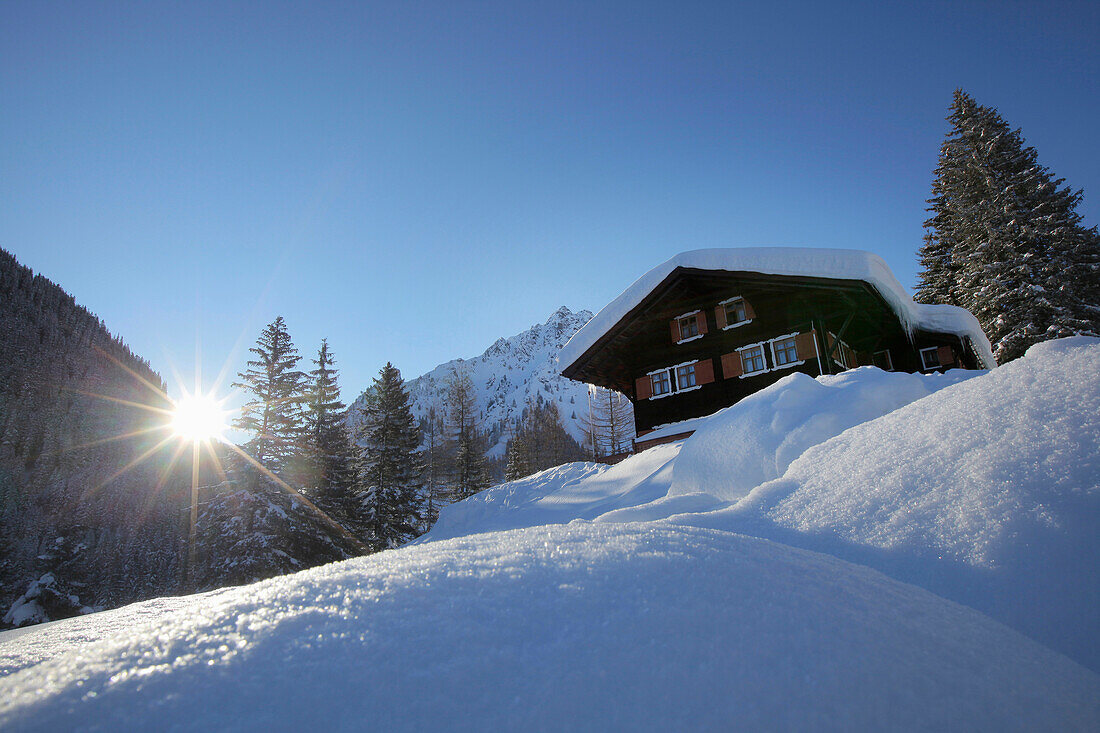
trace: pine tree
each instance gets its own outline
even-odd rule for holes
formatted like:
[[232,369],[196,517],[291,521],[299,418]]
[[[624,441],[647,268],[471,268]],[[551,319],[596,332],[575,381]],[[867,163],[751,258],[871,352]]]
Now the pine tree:
[[526,437],[519,426],[517,426],[506,446],[506,462],[504,478],[508,481],[513,481],[524,477],[534,472],[530,466],[530,452]]
[[302,440],[303,426],[302,404],[305,400],[304,374],[296,369],[300,357],[290,338],[284,319],[280,316],[261,333],[256,345],[248,350],[256,355],[256,359],[248,361],[246,370],[237,374],[241,381],[233,385],[249,392],[252,398],[244,406],[233,426],[253,434],[246,447],[254,459],[277,474],[283,472],[297,453]]
[[352,523],[358,514],[352,494],[351,457],[351,444],[343,418],[345,405],[341,400],[334,360],[323,338],[317,357],[313,362],[317,367],[310,372],[310,387],[307,400],[305,417],[307,445],[307,485],[316,503],[342,523]]
[[484,449],[482,437],[479,430],[477,407],[472,381],[465,372],[454,372],[448,380],[446,393],[447,425],[454,447],[454,456],[452,478],[452,499],[456,501],[464,499],[487,487],[489,483],[484,464]]
[[443,478],[446,456],[443,427],[435,400],[434,385],[429,385],[429,392],[432,396],[421,430],[423,441],[422,461],[423,469],[423,493],[422,530],[426,532],[434,525],[438,518],[441,501]]
[[1019,130],[1012,130],[994,109],[979,105],[961,90],[957,90],[948,120],[953,127],[944,142],[934,180],[924,243],[919,253],[922,269],[916,300],[927,303],[949,303],[972,311],[989,337],[999,363],[1020,357],[1032,343],[1077,334],[1100,335],[1100,239],[1096,227],[1085,228],[1075,210],[1083,192],[1071,190],[1039,163],[1036,149],[1026,146]]
[[416,536],[419,522],[419,493],[422,470],[418,449],[420,444],[419,430],[410,408],[408,392],[398,369],[388,362],[381,370],[368,392],[357,441],[359,453],[356,463],[357,477],[364,495],[365,522],[371,533],[371,542],[379,550],[398,546]]

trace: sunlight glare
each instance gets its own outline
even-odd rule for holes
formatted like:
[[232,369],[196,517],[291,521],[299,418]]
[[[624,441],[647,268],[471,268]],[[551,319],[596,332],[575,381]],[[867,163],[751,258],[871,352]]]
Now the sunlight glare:
[[207,395],[196,394],[183,397],[175,405],[171,426],[176,435],[196,443],[204,441],[221,441],[226,427],[225,418],[226,412],[220,403]]

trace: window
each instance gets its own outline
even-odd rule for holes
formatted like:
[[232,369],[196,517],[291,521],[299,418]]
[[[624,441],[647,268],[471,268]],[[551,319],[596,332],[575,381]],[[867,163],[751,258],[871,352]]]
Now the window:
[[883,350],[874,353],[872,359],[873,365],[885,371],[893,371],[892,359],[889,350]]
[[832,332],[828,332],[828,336],[831,340],[835,353],[832,358],[833,362],[845,370],[852,368],[856,366],[855,353],[848,344],[841,340]]
[[773,359],[775,367],[791,365],[799,361],[797,354],[795,336],[789,336],[772,341],[772,347]]
[[665,395],[671,393],[671,384],[668,370],[663,370],[651,375],[652,383],[652,390],[653,396]]
[[743,367],[743,371],[744,375],[766,371],[766,366],[763,347],[762,345],[751,346],[740,351]]
[[680,340],[682,341],[699,335],[698,323],[695,314],[692,314],[678,319],[680,335]]
[[931,369],[935,369],[941,366],[938,350],[938,347],[930,347],[919,350],[922,362],[923,369],[927,370]]
[[696,385],[695,364],[684,365],[676,368],[677,389],[681,391]]
[[747,321],[748,319],[746,307],[743,299],[739,298],[735,298],[723,304],[725,310],[726,322],[726,328],[738,325]]

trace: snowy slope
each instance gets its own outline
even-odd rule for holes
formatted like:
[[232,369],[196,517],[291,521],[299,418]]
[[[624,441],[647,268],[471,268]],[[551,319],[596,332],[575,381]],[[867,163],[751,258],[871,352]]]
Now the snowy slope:
[[[558,372],[558,354],[563,346],[593,315],[587,311],[574,312],[563,306],[543,323],[508,338],[500,338],[479,356],[469,359],[456,359],[440,365],[428,373],[408,381],[412,409],[417,418],[423,418],[434,401],[440,413],[448,379],[454,371],[465,371],[474,383],[483,429],[496,432],[487,454],[494,457],[503,455],[507,438],[506,425],[518,418],[527,402],[539,396],[556,403],[565,428],[579,443],[584,440],[584,431],[579,420],[586,416],[588,407],[587,386],[561,376]],[[354,406],[361,406],[361,396]],[[350,414],[356,415],[359,410],[353,409]]]
[[[12,731],[86,729],[119,730],[438,730],[877,730],[1095,730],[1100,724],[1100,677],[974,611],[859,566],[758,539],[698,528],[578,523],[448,540],[384,553],[202,596],[152,613],[144,604],[81,619],[83,645],[45,649],[72,621],[0,643],[8,667],[23,667],[0,679],[0,728]],[[133,618],[123,634],[109,626],[127,614]]]
[[422,540],[568,520],[569,514],[599,522],[652,521],[716,528],[758,536],[856,561],[980,610],[1100,671],[1100,448],[1100,340],[1076,338],[1036,345],[1025,357],[988,373],[950,372],[942,376],[888,374],[869,367],[815,380],[793,375],[714,415],[684,442],[645,452],[613,467],[578,477],[568,466],[552,470],[575,479],[557,486],[546,473],[494,488],[445,511],[436,529]]

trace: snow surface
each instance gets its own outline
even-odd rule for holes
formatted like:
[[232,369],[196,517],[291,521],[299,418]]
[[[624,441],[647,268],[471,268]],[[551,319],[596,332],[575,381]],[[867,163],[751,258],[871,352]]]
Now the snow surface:
[[895,277],[883,259],[873,253],[857,250],[814,248],[755,247],[751,248],[708,249],[683,252],[645,273],[587,323],[561,350],[560,362],[563,366],[572,364],[645,298],[659,284],[678,267],[736,272],[754,272],[767,274],[861,280],[872,285],[898,315],[904,326],[911,331],[918,328],[969,337],[987,366],[996,366],[990,346],[975,317],[968,310],[948,305],[925,305],[915,303]]
[[[988,373],[957,370],[934,376],[883,372],[870,366],[817,380],[795,374],[713,415],[689,439],[646,451],[615,466],[620,479],[612,484],[618,501],[612,506],[583,479],[559,491],[572,498],[587,497],[575,515],[601,522],[661,521],[741,532],[829,554],[863,564],[978,609],[1100,671],[1100,401],[1100,340],[1081,337],[1037,344],[1026,356]],[[562,519],[563,514],[543,511],[557,499],[553,485],[542,485],[537,496],[523,501],[524,484],[505,484],[484,495],[476,516],[461,504],[443,511],[443,537],[476,532],[479,526],[495,528],[532,526]],[[644,484],[651,501],[630,506],[631,487]],[[510,496],[507,511],[490,506],[502,495]]]
[[[251,730],[292,729],[474,730],[863,729],[1095,730],[1100,724],[1100,677],[983,615],[872,571],[825,556],[716,530],[582,522],[442,541],[335,564],[227,591],[192,597],[184,604],[66,650],[33,650],[53,629],[20,637],[0,647],[9,658],[31,651],[40,660],[0,679],[0,725],[4,730],[119,729]],[[132,607],[96,615],[103,620],[135,613]]]
[[[936,378],[860,369],[832,378],[784,380],[717,414],[684,442],[656,447],[614,466],[574,463],[496,487],[444,510],[437,528],[413,546],[214,593],[144,603],[0,635],[0,730],[360,728],[453,729],[1088,730],[1100,730],[1100,533],[1100,339],[1075,338],[1035,346],[1026,356],[988,373],[952,373]],[[762,482],[746,493],[741,472],[754,470]],[[747,442],[724,453],[714,449],[730,436]],[[770,408],[776,425],[761,422]]]

